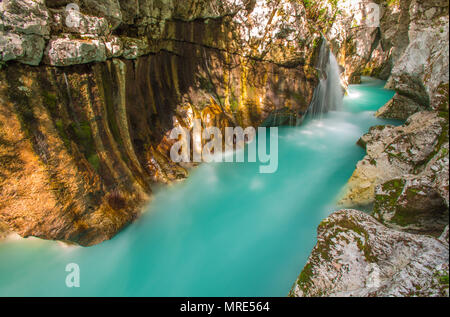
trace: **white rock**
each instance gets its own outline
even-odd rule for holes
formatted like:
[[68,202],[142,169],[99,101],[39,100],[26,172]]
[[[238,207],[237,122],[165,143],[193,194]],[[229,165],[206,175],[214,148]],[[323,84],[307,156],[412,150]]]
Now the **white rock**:
[[100,62],[106,60],[106,46],[102,40],[87,40],[67,39],[60,38],[58,39],[51,39],[45,51],[44,61],[53,66],[63,66],[88,63],[93,62]]
[[448,243],[431,237],[400,232],[388,228],[379,223],[372,217],[360,211],[354,210],[341,210],[332,214],[319,225],[318,232],[318,241],[309,258],[307,263],[291,291],[290,296],[441,296],[448,296],[448,285],[441,277],[448,276],[449,248]]

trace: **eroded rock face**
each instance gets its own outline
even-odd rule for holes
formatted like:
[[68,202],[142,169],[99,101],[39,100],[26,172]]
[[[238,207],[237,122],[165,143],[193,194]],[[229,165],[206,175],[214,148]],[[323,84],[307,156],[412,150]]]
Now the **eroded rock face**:
[[38,65],[42,58],[43,54],[43,50],[45,47],[45,41],[42,37],[35,35],[17,34],[5,33],[2,31],[0,31],[0,46],[2,50],[0,54],[3,61],[6,62],[12,60],[17,60],[25,64],[34,65]]
[[5,0],[1,2],[0,29],[8,30],[16,34],[33,34],[45,37],[50,34],[49,17],[49,13],[44,0]]
[[393,98],[389,101],[375,113],[375,116],[382,118],[390,119],[394,119],[405,120],[410,116],[417,112],[423,111],[427,110],[428,107],[423,106],[409,98],[403,95],[396,93]]
[[[244,68],[242,56],[230,55],[220,50],[181,42],[172,45],[173,52],[159,52],[132,60],[115,58],[103,62],[61,67],[46,66],[30,67],[16,63],[7,66],[0,74],[0,163],[0,220],[22,235],[75,242],[84,245],[91,245],[110,238],[121,228],[137,217],[142,204],[148,201],[154,183],[169,183],[186,177],[190,166],[177,164],[170,159],[170,149],[175,140],[169,140],[171,130],[178,125],[192,130],[192,121],[199,118],[204,126],[216,125],[220,127],[251,124],[257,127],[271,111],[282,108],[306,109],[312,96],[314,81],[310,81],[301,67],[290,68],[267,62],[247,60]],[[190,30],[188,34],[201,33],[205,27],[203,22],[185,22],[183,31]],[[63,64],[79,62],[70,55],[56,54],[54,61]],[[86,45],[96,40],[71,40],[66,42],[59,39],[58,45]]]
[[[377,126],[370,129],[369,133],[363,136],[358,144],[365,145],[367,153],[366,157],[358,163],[356,169],[349,181],[345,193],[340,201],[342,205],[348,206],[367,205],[375,202],[375,188],[388,181],[399,178],[405,178],[409,174],[413,178],[420,177],[435,170],[439,171],[448,170],[448,123],[448,113],[441,113],[429,111],[415,114],[408,119],[405,125],[397,127],[391,126]],[[439,177],[435,181],[445,183],[445,178]],[[438,160],[441,167],[432,167]],[[445,196],[445,189],[441,198],[448,200]]]
[[[418,176],[411,176],[404,179],[395,179],[387,182],[381,185],[377,186],[375,195],[374,216],[383,223],[391,227],[409,232],[430,234],[438,237],[448,223],[448,205],[445,198],[441,196],[438,189],[439,185],[435,183],[437,177],[444,177],[444,175],[437,176],[434,174],[428,175],[422,174]],[[442,166],[443,171],[448,173],[448,169]]]
[[89,63],[92,62],[100,62],[106,60],[106,47],[104,43],[98,40],[82,40],[60,39],[50,40],[45,52],[45,58],[48,64],[55,66],[64,66]]
[[409,44],[393,68],[392,73],[387,84],[387,88],[396,89],[398,96],[394,98],[403,105],[407,105],[410,99],[409,106],[402,106],[408,110],[403,112],[392,104],[387,105],[378,115],[381,117],[405,119],[410,115],[413,108],[419,109],[439,109],[442,102],[439,97],[441,88],[446,87],[448,92],[449,74],[449,50],[448,39],[449,31],[448,2],[435,0],[426,2],[412,1],[409,9],[410,23],[408,32]]
[[449,270],[448,264],[449,250],[448,242],[427,236],[411,234],[390,229],[381,224],[371,216],[356,210],[340,210],[331,215],[318,226],[318,241],[291,291],[290,296],[428,296],[448,296],[449,292],[448,278]]
[[0,240],[1,240],[7,237],[9,234],[10,233],[9,226],[1,222],[0,223]]
[[412,232],[432,234],[438,236],[446,225],[448,225],[449,191],[449,159],[448,126],[444,125],[443,130],[435,147],[434,150],[425,163],[416,167],[413,173],[405,175],[401,178],[392,180],[377,186],[375,192],[374,216],[387,225],[395,228]]
[[[56,1],[9,0],[2,2],[3,9],[0,18],[0,32],[4,32],[3,36],[16,39],[15,47],[28,47],[26,40],[23,36],[32,34],[40,37],[40,41],[45,41],[47,46],[45,50],[40,46],[33,47],[33,52],[26,53],[33,56],[33,61],[21,57],[25,54],[11,54],[12,49],[0,40],[1,49],[9,53],[2,57],[2,61],[17,60],[24,63],[38,65],[44,52],[44,62],[56,66],[64,66],[98,61],[99,57],[93,60],[93,56],[104,56],[103,46],[90,43],[90,48],[78,48],[81,41],[89,42],[94,40],[106,43],[110,42],[111,36],[115,36],[115,41],[118,46],[124,47],[123,51],[117,50],[113,57],[123,56],[128,59],[135,59],[150,52],[157,52],[161,50],[172,51],[173,41],[184,41],[221,49],[234,53],[282,64],[299,65],[310,55],[313,42],[320,36],[319,32],[312,30],[301,17],[304,13],[304,7],[296,1],[286,0],[275,2],[242,0],[238,1],[230,0],[224,1],[212,0],[166,1],[140,0],[135,2],[112,0],[92,1],[88,0]],[[185,32],[182,38],[173,37],[179,34],[184,22],[217,20],[225,19],[222,31],[228,41],[218,41],[207,31],[202,34],[190,34]],[[62,56],[70,54],[70,58],[55,58],[55,54]],[[66,46],[54,46],[61,41],[65,41]]]
[[[315,40],[321,36],[303,20],[304,7],[297,1],[241,1],[191,0],[187,1],[57,0],[10,0],[0,2],[0,79],[0,161],[0,220],[21,235],[76,242],[82,245],[92,245],[110,238],[138,215],[140,208],[149,198],[154,183],[169,183],[186,177],[192,164],[177,164],[170,160],[170,148],[175,141],[169,138],[172,129],[181,126],[192,130],[192,120],[200,119],[204,126],[257,126],[274,111],[285,111],[297,115],[304,112],[310,103],[318,79],[314,68]],[[32,68],[22,64],[40,65]]]

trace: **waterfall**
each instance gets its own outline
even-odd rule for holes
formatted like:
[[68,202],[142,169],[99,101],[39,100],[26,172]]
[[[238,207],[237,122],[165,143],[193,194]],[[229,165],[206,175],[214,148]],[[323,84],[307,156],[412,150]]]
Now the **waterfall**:
[[338,63],[335,56],[331,51],[325,39],[324,38],[321,45],[319,55],[319,60],[317,66],[319,73],[320,81],[318,87],[315,89],[312,101],[304,117],[321,118],[323,114],[329,111],[341,109],[343,100],[343,93],[340,78],[340,72]]

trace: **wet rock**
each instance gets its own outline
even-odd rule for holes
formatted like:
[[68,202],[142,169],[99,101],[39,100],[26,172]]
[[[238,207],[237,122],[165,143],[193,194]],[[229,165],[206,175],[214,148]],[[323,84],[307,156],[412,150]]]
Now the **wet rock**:
[[308,297],[313,296],[403,296],[448,296],[449,247],[447,243],[432,237],[401,232],[386,227],[378,222],[371,216],[360,211],[343,209],[334,213],[322,222],[318,228],[318,241],[311,254],[308,261],[291,290],[290,296]]

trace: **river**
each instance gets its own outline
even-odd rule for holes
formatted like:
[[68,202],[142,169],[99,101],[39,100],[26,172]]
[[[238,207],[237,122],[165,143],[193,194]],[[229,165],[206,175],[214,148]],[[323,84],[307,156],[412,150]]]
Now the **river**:
[[[0,244],[0,296],[286,296],[301,270],[316,242],[316,228],[321,221],[336,209],[337,196],[352,173],[357,163],[365,154],[364,150],[356,145],[357,140],[373,125],[395,123],[375,118],[372,114],[393,96],[395,92],[383,89],[385,82],[364,77],[362,85],[351,85],[340,111],[331,111],[318,120],[310,120],[298,127],[279,127],[279,170],[273,174],[259,174],[259,163],[208,163],[195,168],[187,180],[159,189],[144,214],[135,222],[111,240],[89,248],[64,246],[60,243],[33,238],[25,239],[8,239]],[[68,273],[65,269],[68,263],[77,263],[80,269],[80,288],[67,288],[65,281]]]

